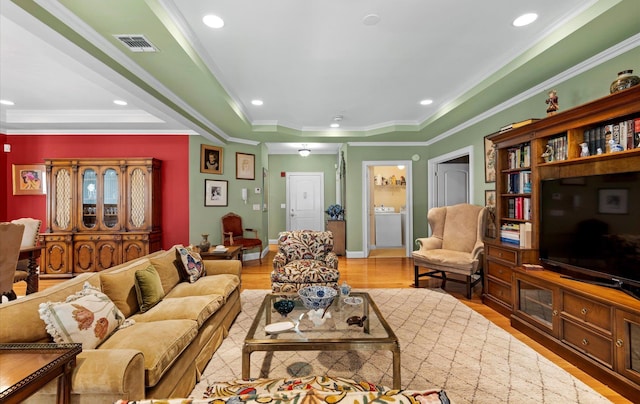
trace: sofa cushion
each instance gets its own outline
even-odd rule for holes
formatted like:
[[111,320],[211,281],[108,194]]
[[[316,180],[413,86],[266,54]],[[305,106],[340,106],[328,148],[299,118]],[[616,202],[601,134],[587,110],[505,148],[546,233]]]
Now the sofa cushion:
[[120,266],[100,272],[100,276],[103,292],[108,295],[111,299],[127,318],[139,311],[139,307],[135,287],[135,272],[148,266],[151,262],[146,258],[142,258],[133,261],[123,266]]
[[135,283],[136,293],[141,312],[146,312],[162,300],[165,295],[162,285],[160,277],[158,273],[153,265],[149,265],[144,269],[137,270],[135,273]]
[[147,387],[154,386],[166,371],[195,338],[198,332],[196,321],[186,320],[165,320],[152,322],[137,322],[131,326],[117,331],[98,348],[101,349],[134,349],[143,353],[145,365],[145,383]]
[[191,283],[197,281],[200,277],[205,275],[204,266],[201,256],[197,253],[189,250],[183,247],[177,247],[176,250],[177,257],[180,261],[182,265],[180,266],[183,279]]
[[46,302],[39,305],[40,318],[45,322],[47,331],[56,343],[82,343],[84,349],[92,349],[101,344],[125,319],[123,314],[107,296],[99,290],[86,282],[82,290],[70,296],[63,302]]
[[335,282],[339,280],[339,271],[333,268],[327,267],[323,261],[308,259],[301,259],[288,262],[285,266],[273,270],[271,274],[271,280],[279,282],[300,283]]
[[152,322],[164,320],[184,319],[196,321],[199,327],[210,317],[224,304],[224,300],[223,296],[217,295],[209,295],[205,296],[192,296],[176,298],[166,298],[159,303],[152,309],[146,312],[133,315],[130,319],[136,322]]
[[168,293],[166,297],[176,298],[190,296],[219,295],[223,296],[225,300],[240,284],[240,280],[237,275],[225,274],[218,275],[210,275],[200,278],[196,283],[181,283]]
[[168,250],[159,252],[149,257],[150,262],[152,263],[160,276],[162,282],[163,290],[167,293],[179,283],[181,282],[181,278],[180,270],[181,262],[177,260],[176,253],[176,247],[182,247],[182,245],[177,245]]

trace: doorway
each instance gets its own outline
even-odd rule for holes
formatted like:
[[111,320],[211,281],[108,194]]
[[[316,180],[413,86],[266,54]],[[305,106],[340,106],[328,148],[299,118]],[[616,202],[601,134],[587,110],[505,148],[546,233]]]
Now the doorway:
[[286,204],[287,208],[286,221],[286,226],[287,230],[305,230],[324,231],[324,172],[302,172],[298,173],[294,172],[286,174]]
[[[411,254],[413,236],[412,201],[412,162],[408,160],[399,160],[397,161],[366,161],[362,162],[363,206],[363,225],[362,229],[363,251],[363,257],[370,257],[372,252],[379,249],[394,250],[385,252],[405,257]],[[391,256],[384,253],[380,256]]]
[[473,181],[470,179],[474,178],[473,167],[473,146],[469,146],[464,148],[439,156],[428,161],[429,179],[428,208],[450,205],[460,203],[471,203],[471,195],[473,195]]

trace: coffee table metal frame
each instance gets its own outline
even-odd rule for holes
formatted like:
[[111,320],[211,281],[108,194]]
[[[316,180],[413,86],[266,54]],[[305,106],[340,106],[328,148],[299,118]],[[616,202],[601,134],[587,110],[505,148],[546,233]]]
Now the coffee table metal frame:
[[[252,353],[256,351],[274,352],[279,351],[338,351],[361,350],[390,350],[393,355],[393,389],[401,389],[401,370],[400,347],[397,337],[384,318],[373,300],[367,292],[353,292],[350,296],[358,296],[363,298],[362,313],[368,317],[361,328],[363,334],[369,334],[371,315],[375,316],[383,330],[380,337],[368,335],[360,337],[354,336],[353,329],[358,327],[357,325],[349,326],[349,332],[342,338],[337,331],[327,333],[334,336],[328,337],[321,335],[314,337],[313,329],[299,332],[289,332],[265,336],[264,338],[256,337],[256,331],[263,332],[266,325],[280,320],[272,321],[272,313],[276,318],[280,316],[273,308],[273,302],[283,296],[279,294],[267,294],[264,299],[244,341],[242,356],[242,379],[250,379],[250,358]],[[336,309],[343,305],[342,298],[338,296],[330,307],[329,312]]]

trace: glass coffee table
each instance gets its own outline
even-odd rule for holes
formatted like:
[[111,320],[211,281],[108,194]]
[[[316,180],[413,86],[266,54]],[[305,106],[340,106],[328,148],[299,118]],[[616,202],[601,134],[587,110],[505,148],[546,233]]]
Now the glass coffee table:
[[349,297],[353,304],[346,303],[343,296],[337,296],[327,311],[330,315],[325,315],[322,323],[318,322],[322,312],[318,311],[316,317],[310,318],[308,309],[303,306],[301,300],[295,295],[288,296],[295,301],[295,308],[285,318],[274,309],[273,303],[283,298],[284,294],[267,294],[264,299],[245,338],[242,356],[242,379],[250,379],[250,355],[256,351],[318,351],[385,350],[391,351],[393,355],[393,388],[401,389],[400,347],[397,337],[384,318],[368,293],[360,292],[352,292]]

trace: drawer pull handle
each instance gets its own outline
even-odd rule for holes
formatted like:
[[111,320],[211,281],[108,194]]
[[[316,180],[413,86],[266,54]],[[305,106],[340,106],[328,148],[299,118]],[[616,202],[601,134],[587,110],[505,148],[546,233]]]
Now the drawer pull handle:
[[622,339],[617,339],[616,342],[616,346],[618,347],[622,347],[624,342],[623,341]]
[[582,345],[586,345],[585,346],[589,344],[589,341],[585,338],[583,338],[581,342],[582,342]]
[[552,314],[553,316],[557,316],[558,315],[558,311],[557,310],[553,310]]
[[497,272],[499,272],[499,274],[503,274],[505,272],[501,269]]
[[588,313],[588,309],[586,308],[582,308],[581,310],[581,314],[586,315]]
[[502,252],[499,252],[498,255],[500,257],[504,256],[503,255]]

